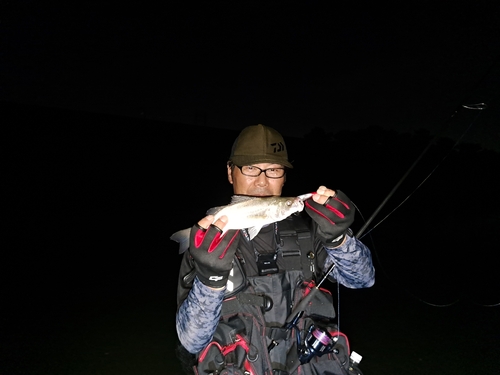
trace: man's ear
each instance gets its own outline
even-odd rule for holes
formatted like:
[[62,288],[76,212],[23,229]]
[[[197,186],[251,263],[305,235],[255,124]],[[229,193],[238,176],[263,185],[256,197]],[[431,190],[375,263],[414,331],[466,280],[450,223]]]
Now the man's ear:
[[231,165],[228,162],[227,167],[228,180],[230,184],[233,184],[232,169]]

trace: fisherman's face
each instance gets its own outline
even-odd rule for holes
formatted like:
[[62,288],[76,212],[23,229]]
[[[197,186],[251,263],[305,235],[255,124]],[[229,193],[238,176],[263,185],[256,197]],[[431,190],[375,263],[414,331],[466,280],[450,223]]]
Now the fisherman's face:
[[[282,192],[282,188],[285,182],[285,177],[286,175],[280,178],[269,178],[263,173],[256,177],[247,176],[242,174],[240,169],[235,166],[232,168],[227,165],[228,180],[233,186],[233,192],[237,195],[262,196],[280,196]],[[260,163],[251,165],[264,170],[270,168],[283,168],[284,165],[268,163]]]

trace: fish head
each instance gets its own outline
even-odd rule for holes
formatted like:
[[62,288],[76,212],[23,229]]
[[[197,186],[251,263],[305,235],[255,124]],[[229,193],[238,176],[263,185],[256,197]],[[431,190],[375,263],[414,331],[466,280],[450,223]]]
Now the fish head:
[[303,210],[304,208],[304,201],[301,199],[297,197],[295,199],[294,197],[292,204],[292,208],[296,211],[294,212],[299,212]]
[[286,198],[282,198],[281,205],[281,209],[280,209],[282,217],[286,217],[296,212],[301,212],[304,208],[304,201],[297,197],[288,197]]

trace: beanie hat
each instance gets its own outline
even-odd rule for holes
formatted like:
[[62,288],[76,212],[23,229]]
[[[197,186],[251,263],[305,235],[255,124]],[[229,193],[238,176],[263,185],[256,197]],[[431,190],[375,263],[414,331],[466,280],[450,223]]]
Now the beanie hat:
[[234,142],[232,148],[229,161],[238,166],[249,165],[261,163],[273,163],[280,164],[289,168],[293,168],[292,164],[288,161],[288,156],[286,146],[283,138],[279,132],[272,128],[259,124],[244,128]]

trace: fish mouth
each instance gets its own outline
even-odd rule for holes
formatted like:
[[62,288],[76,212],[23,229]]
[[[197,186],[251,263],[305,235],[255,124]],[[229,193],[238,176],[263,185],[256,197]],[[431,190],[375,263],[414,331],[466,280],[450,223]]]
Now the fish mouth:
[[306,193],[308,194],[304,194],[297,196],[298,199],[303,202],[304,201],[312,197],[315,193]]
[[301,199],[297,197],[295,201],[298,206],[298,210],[299,212],[303,210],[304,208],[304,201]]

